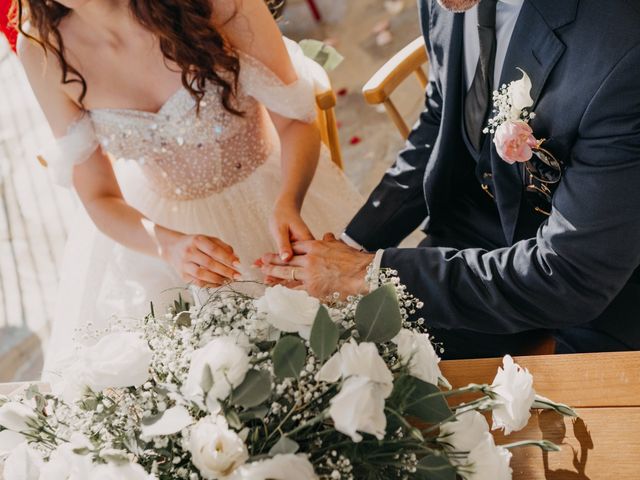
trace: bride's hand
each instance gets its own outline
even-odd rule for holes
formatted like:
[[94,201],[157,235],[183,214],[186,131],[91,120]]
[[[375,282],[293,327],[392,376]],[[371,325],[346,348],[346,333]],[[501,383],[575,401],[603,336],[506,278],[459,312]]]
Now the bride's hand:
[[232,247],[218,238],[201,235],[188,235],[176,233],[166,242],[162,251],[162,257],[176,270],[183,280],[199,287],[216,287],[241,278],[241,274],[236,269],[240,267],[239,259],[235,254]]
[[292,242],[311,240],[315,239],[300,215],[300,209],[290,202],[281,201],[276,203],[270,223],[270,229],[278,247],[278,253],[283,261],[289,261],[293,256]]

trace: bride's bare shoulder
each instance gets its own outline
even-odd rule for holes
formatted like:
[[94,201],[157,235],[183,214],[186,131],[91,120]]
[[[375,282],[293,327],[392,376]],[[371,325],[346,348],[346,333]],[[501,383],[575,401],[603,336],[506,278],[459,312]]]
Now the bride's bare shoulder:
[[224,36],[230,44],[232,48],[247,54],[258,60],[271,70],[285,83],[291,83],[296,81],[297,77],[292,65],[280,31],[271,13],[264,0],[223,0],[214,2],[213,21],[216,27]]

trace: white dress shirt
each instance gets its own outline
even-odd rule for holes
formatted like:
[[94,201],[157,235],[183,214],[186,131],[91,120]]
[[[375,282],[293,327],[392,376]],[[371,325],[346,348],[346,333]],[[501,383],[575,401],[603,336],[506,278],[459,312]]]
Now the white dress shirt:
[[[510,40],[523,4],[525,0],[499,0],[497,4],[496,21],[496,41],[497,39],[494,73],[494,89],[497,89],[500,79]],[[469,90],[475,74],[480,55],[480,49],[478,31],[478,18],[477,5],[465,13],[464,28],[464,51],[465,75],[467,90]]]
[[[525,0],[498,0],[496,15],[496,53],[494,69],[494,89],[498,88],[509,44],[521,9]],[[478,31],[478,18],[477,5],[465,13],[464,26],[464,71],[467,90],[469,90],[475,74],[480,55],[480,51]],[[377,289],[380,267],[384,250],[378,250],[371,266],[370,275],[370,289]],[[347,245],[360,250],[364,248],[343,232],[341,238]]]

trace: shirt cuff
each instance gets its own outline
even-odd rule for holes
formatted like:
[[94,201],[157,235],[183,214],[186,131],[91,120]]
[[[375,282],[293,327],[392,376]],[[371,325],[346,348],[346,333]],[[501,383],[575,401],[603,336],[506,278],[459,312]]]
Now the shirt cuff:
[[344,232],[340,235],[340,240],[350,247],[356,249],[360,251],[364,251],[364,249],[362,245],[361,245]]
[[378,249],[371,264],[368,277],[369,277],[369,292],[373,291],[380,287],[380,273],[382,258],[384,253],[384,249]]

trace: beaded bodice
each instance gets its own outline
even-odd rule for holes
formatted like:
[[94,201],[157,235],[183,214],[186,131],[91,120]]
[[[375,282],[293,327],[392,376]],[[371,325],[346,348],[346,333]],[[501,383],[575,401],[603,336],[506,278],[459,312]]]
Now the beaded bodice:
[[234,97],[234,105],[243,115],[236,115],[224,109],[217,85],[209,84],[198,113],[195,101],[186,89],[182,88],[172,95],[156,113],[127,109],[95,109],[89,111],[70,127],[67,135],[59,139],[45,155],[56,183],[71,187],[73,166],[86,161],[100,144],[103,150],[118,160],[137,163],[147,179],[150,187],[162,197],[177,200],[188,200],[202,198],[221,191],[245,179],[278,150],[278,141],[275,129],[267,110],[274,112],[281,116],[311,123],[315,117],[315,90],[318,84],[324,86],[327,81],[326,75],[319,65],[306,58],[297,43],[284,39],[298,78],[293,84],[284,84],[270,69],[254,58],[239,51],[240,67],[237,92]]
[[236,103],[243,116],[235,115],[225,110],[214,86],[210,86],[211,90],[201,102],[199,114],[196,114],[196,103],[187,91],[181,88],[163,106],[157,113],[115,109],[94,110],[90,112],[96,135],[103,148],[117,159],[137,162],[154,190],[161,196],[178,200],[200,198],[219,192],[247,177],[268,158],[274,147],[273,133],[264,107],[253,98],[240,90],[236,98]]

